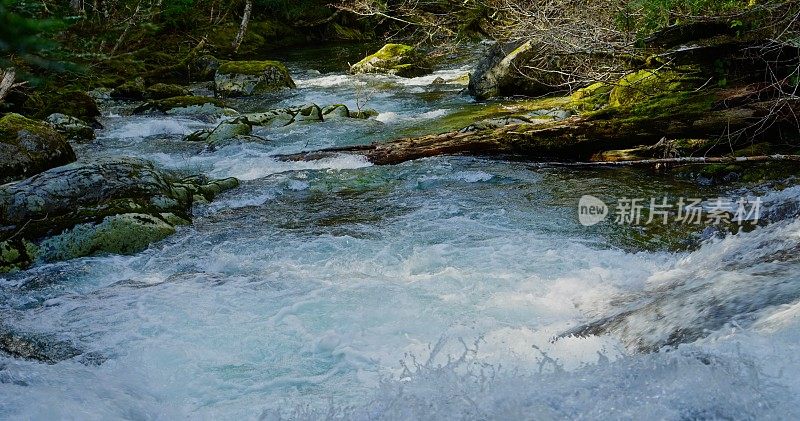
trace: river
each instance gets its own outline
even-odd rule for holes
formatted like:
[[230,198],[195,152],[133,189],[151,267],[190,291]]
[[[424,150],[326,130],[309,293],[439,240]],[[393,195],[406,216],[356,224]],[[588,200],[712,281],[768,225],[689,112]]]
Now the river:
[[[728,195],[736,192],[631,169],[590,171],[539,168],[525,163],[462,157],[431,158],[385,167],[372,166],[360,157],[344,156],[309,162],[282,162],[274,155],[384,140],[412,133],[435,132],[443,118],[479,107],[455,85],[430,85],[436,77],[455,78],[470,69],[462,64],[423,78],[353,77],[325,66],[348,52],[325,49],[285,57],[299,89],[235,103],[239,109],[261,110],[314,102],[321,106],[343,102],[355,110],[357,100],[380,112],[376,119],[339,121],[255,130],[271,142],[234,144],[211,152],[180,140],[184,134],[215,124],[198,117],[128,116],[128,104],[107,107],[97,142],[76,147],[82,159],[136,155],[177,171],[239,178],[243,185],[207,205],[196,205],[194,224],[135,256],[100,256],[44,265],[0,278],[0,307],[13,327],[52,334],[80,345],[91,358],[78,358],[50,365],[0,356],[0,417],[15,419],[158,419],[349,418],[360,419],[547,419],[614,418],[697,419],[788,418],[799,416],[800,298],[798,253],[800,226],[796,216],[750,233],[705,242],[693,252],[628,242],[632,233],[604,225],[588,228],[577,222],[577,201],[587,193],[601,198]],[[559,334],[595,318],[656,302],[651,314],[630,321],[613,335],[556,338]],[[697,340],[653,353],[635,353],[629,343],[675,331],[703,330]],[[800,189],[763,193],[773,203],[800,202]]]

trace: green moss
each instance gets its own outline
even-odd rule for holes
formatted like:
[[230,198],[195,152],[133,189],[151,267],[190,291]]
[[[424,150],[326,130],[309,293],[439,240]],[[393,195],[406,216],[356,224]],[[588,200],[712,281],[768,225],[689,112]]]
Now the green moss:
[[495,118],[508,117],[519,115],[526,115],[533,111],[542,110],[548,110],[568,107],[571,101],[570,97],[550,97],[512,102],[490,102],[469,104],[456,111],[437,119],[434,123],[430,122],[421,123],[402,132],[402,136],[419,136],[463,129],[479,121]]
[[30,119],[15,113],[10,113],[0,118],[0,142],[12,144],[17,144],[18,140],[17,133],[24,130],[28,132],[46,137],[55,136],[59,136],[51,127],[40,121]]
[[35,109],[29,110],[30,114],[39,118],[44,118],[54,113],[60,113],[90,122],[101,115],[99,108],[95,100],[84,91],[71,88],[63,90],[60,89],[53,92],[43,92],[40,97],[39,102]]
[[403,77],[411,77],[420,76],[431,72],[431,69],[427,66],[425,58],[413,47],[402,44],[387,44],[378,51],[366,57],[351,67],[351,73],[384,73],[391,74]]
[[288,70],[283,63],[276,61],[229,61],[221,64],[218,70],[219,73],[226,74],[260,75],[271,68],[277,68],[280,72],[288,74]]
[[571,95],[569,107],[579,111],[592,111],[600,109],[608,105],[610,100],[609,99],[614,86],[603,82],[597,82],[585,88],[580,89]]
[[609,101],[610,105],[615,107],[632,106],[649,100],[654,97],[667,93],[671,93],[685,90],[690,84],[690,79],[684,75],[674,71],[664,70],[660,71],[652,70],[642,70],[628,74],[620,79],[616,84],[610,93]]
[[367,57],[367,59],[374,57],[379,58],[383,60],[391,60],[395,58],[409,54],[414,52],[414,48],[408,45],[402,44],[387,44],[375,53]]
[[183,96],[191,96],[189,90],[183,86],[172,84],[157,83],[147,88],[146,92],[146,96],[150,99],[158,100]]
[[32,243],[23,239],[9,240],[0,242],[0,273],[11,272],[18,270],[25,269],[31,265],[37,256],[38,251],[38,247]]

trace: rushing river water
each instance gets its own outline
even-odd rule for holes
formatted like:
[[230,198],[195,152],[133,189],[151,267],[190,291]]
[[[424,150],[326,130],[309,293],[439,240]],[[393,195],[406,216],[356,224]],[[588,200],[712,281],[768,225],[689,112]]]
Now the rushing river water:
[[[581,172],[538,168],[527,164],[458,157],[426,159],[388,167],[375,167],[358,157],[344,156],[313,162],[280,162],[273,155],[382,140],[417,131],[435,131],[438,120],[476,105],[454,85],[430,86],[435,77],[458,77],[467,67],[446,70],[425,78],[351,77],[322,66],[328,57],[288,57],[298,90],[236,104],[254,110],[296,105],[345,103],[353,109],[367,90],[368,107],[381,112],[377,119],[340,121],[256,130],[271,142],[234,144],[212,152],[180,140],[183,135],[214,124],[195,117],[128,116],[118,107],[109,107],[96,143],[77,148],[84,160],[107,156],[139,156],[171,170],[243,179],[242,185],[209,205],[196,206],[194,224],[136,256],[101,256],[45,265],[0,279],[1,308],[8,323],[22,330],[46,333],[78,344],[90,356],[48,365],[0,356],[0,417],[18,419],[177,419],[323,418],[448,419],[648,418],[685,419],[790,418],[799,416],[800,334],[799,275],[800,223],[791,218],[753,232],[705,243],[694,252],[638,251],[619,239],[619,231],[581,226],[576,217],[577,200],[585,194],[609,197],[715,196],[726,192],[631,170]],[[645,303],[653,309],[606,336],[553,338],[583,323]],[[676,330],[704,330],[697,341],[651,354],[634,353],[627,344]],[[797,202],[800,192],[793,188],[781,193],[766,193],[776,203]]]

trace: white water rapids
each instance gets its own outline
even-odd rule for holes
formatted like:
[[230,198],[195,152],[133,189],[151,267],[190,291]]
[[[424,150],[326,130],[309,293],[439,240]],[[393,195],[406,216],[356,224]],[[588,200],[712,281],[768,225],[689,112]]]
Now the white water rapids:
[[[0,276],[0,308],[7,323],[22,331],[42,333],[73,342],[97,361],[77,358],[50,365],[0,356],[0,418],[15,419],[437,419],[737,419],[800,418],[800,306],[799,223],[795,216],[760,230],[705,243],[696,252],[638,252],[618,247],[606,230],[582,228],[575,213],[578,198],[585,194],[618,197],[659,197],[688,189],[711,198],[720,192],[664,178],[645,183],[636,171],[590,172],[536,169],[524,164],[465,158],[426,159],[391,167],[373,167],[359,157],[343,156],[315,162],[281,162],[273,155],[387,139],[471,105],[457,87],[429,87],[434,77],[458,77],[464,69],[458,69],[419,79],[372,78],[376,91],[367,104],[381,113],[376,120],[359,120],[263,130],[270,143],[231,145],[210,153],[180,140],[182,135],[213,124],[189,117],[109,115],[96,143],[78,148],[81,157],[140,156],[166,169],[243,179],[242,186],[195,210],[195,223],[136,256],[100,256],[40,266],[21,273]],[[295,61],[292,68],[299,86],[295,92],[247,106],[265,109],[314,102],[322,106],[342,102],[355,109],[355,77],[309,72],[308,61]],[[640,311],[602,336],[554,338],[573,327],[632,309]],[[703,332],[689,343],[650,354],[635,353],[627,346],[643,338],[657,342],[674,330]],[[767,194],[775,204],[800,201],[800,190]]]

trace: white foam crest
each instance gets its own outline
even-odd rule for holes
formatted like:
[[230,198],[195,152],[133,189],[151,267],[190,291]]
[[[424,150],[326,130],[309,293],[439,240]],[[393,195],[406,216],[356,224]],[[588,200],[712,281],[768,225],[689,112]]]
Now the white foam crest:
[[445,109],[437,109],[422,113],[414,113],[410,111],[406,112],[381,112],[375,119],[378,121],[389,124],[404,122],[411,122],[428,120],[438,118],[448,114],[450,112]]
[[344,87],[353,87],[355,82],[352,76],[344,74],[331,74],[305,79],[300,79],[296,81],[298,88],[307,88],[316,87],[321,88]]

